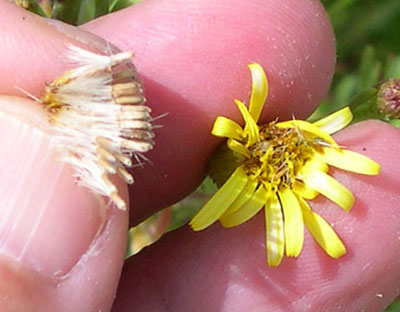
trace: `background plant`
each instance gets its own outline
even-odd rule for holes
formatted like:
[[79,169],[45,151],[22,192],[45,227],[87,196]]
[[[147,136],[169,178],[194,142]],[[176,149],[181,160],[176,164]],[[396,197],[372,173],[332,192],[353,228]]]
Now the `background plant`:
[[[355,112],[355,121],[371,118],[378,118],[396,125],[400,125],[400,120],[390,120],[373,109],[369,109],[369,104],[373,105],[373,95],[378,85],[390,78],[400,78],[400,0],[321,0],[327,11],[335,31],[337,50],[337,66],[331,87],[325,98],[310,119],[318,119],[349,104]],[[187,223],[216,189],[208,177],[195,192],[180,202],[154,215],[140,225],[130,230],[131,243],[127,252],[127,257],[137,253],[144,247],[158,240],[164,233],[180,227]],[[137,3],[142,0],[14,0],[17,4],[33,12],[45,17],[58,19],[74,25],[80,25],[102,15],[116,11]],[[396,300],[385,311],[400,311],[400,301]]]

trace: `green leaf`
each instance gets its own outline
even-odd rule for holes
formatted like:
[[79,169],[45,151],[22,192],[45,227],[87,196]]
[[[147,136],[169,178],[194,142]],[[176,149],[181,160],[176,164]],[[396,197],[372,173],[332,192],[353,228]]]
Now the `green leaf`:
[[351,100],[349,104],[350,108],[354,111],[355,110],[359,107],[366,104],[370,105],[371,103],[375,103],[376,106],[377,94],[377,89],[373,88],[371,89],[367,89],[360,93]]
[[77,26],[85,23],[95,18],[96,16],[96,1],[94,0],[84,0],[79,2],[81,2],[78,12],[77,22]]
[[396,299],[383,311],[388,312],[399,312],[400,310],[400,301],[398,298]]
[[80,25],[88,22],[100,16],[128,7],[141,1],[142,0],[70,0],[66,1],[62,0],[53,0],[53,18],[64,21],[64,22],[75,25]]
[[335,89],[335,97],[333,101],[333,111],[345,106],[349,103],[350,99],[354,97],[354,96],[357,92],[358,78],[356,75],[346,75],[340,80]]
[[142,1],[143,0],[113,0],[109,6],[108,11],[109,12],[114,12],[120,10],[138,3]]
[[244,159],[244,157],[234,152],[227,147],[225,142],[217,148],[213,153],[209,159],[208,168],[209,166],[209,174],[211,178],[217,186],[219,188],[225,183],[239,165],[241,165]]
[[30,3],[29,11],[30,11],[41,16],[45,17],[49,17],[37,3],[36,1],[32,1],[34,2]]
[[375,49],[369,45],[365,47],[362,55],[358,73],[359,77],[359,87],[358,85],[359,90],[362,90],[370,88],[377,84],[378,80],[381,70],[381,64],[376,60]]
[[387,63],[385,73],[384,75],[385,79],[394,78],[400,78],[400,55],[399,55],[387,61]]
[[400,128],[400,119],[392,119],[388,121],[389,124],[397,128]]

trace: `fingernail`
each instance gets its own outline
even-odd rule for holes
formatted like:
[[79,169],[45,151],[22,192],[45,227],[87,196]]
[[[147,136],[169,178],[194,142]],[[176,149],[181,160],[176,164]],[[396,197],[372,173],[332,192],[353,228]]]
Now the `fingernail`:
[[44,19],[46,23],[55,29],[55,30],[69,38],[75,40],[92,49],[94,49],[100,52],[107,53],[111,53],[109,52],[116,53],[121,52],[117,47],[102,38],[95,35],[86,31],[82,30],[79,28],[54,19]]
[[[63,164],[54,150],[50,145],[48,134],[31,124],[33,117],[26,113],[25,119],[11,115],[0,110],[0,132],[2,136],[0,143],[0,245],[0,253],[12,258],[24,265],[44,274],[52,276],[62,276],[69,272],[87,250],[97,236],[103,225],[105,217],[105,208],[101,208],[98,199],[86,189],[75,184],[71,168]],[[5,103],[11,106],[19,103]],[[0,99],[0,107],[5,106]]]

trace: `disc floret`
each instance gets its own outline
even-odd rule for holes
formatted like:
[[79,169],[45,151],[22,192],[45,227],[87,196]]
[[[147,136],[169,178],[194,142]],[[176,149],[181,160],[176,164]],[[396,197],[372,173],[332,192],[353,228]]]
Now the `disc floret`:
[[[346,253],[346,248],[336,233],[326,221],[311,209],[306,200],[311,200],[320,194],[330,199],[346,211],[350,210],[354,202],[354,196],[347,188],[328,175],[329,165],[345,170],[368,175],[377,175],[381,167],[375,162],[365,156],[341,148],[330,135],[348,125],[352,119],[350,108],[345,108],[314,123],[295,119],[282,122],[275,121],[265,125],[257,124],[268,90],[267,78],[260,64],[249,64],[252,77],[252,93],[248,110],[242,101],[234,100],[245,122],[244,127],[226,117],[218,116],[211,131],[214,136],[226,138],[229,150],[243,160],[237,163],[236,168],[228,179],[192,220],[190,224],[195,231],[202,230],[218,220],[225,227],[237,226],[249,220],[263,208],[265,212],[267,259],[270,266],[279,265],[285,252],[288,257],[297,257],[302,250],[305,225],[319,245],[333,258],[338,258]],[[218,180],[218,168],[210,168],[213,177]],[[221,165],[221,155],[217,155]]]

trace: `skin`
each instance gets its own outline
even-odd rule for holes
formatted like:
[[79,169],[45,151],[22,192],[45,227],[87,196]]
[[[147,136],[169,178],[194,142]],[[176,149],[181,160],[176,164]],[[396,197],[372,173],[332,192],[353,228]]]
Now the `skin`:
[[[2,16],[0,43],[1,74],[0,79],[0,123],[3,139],[0,143],[0,180],[2,219],[0,223],[0,303],[2,311],[142,311],[291,311],[315,310],[380,311],[399,294],[400,266],[399,213],[397,206],[400,165],[396,160],[400,150],[400,133],[388,125],[374,121],[357,124],[335,135],[338,142],[352,150],[363,153],[381,164],[382,170],[378,177],[367,177],[333,170],[332,175],[356,194],[356,203],[349,215],[321,196],[311,206],[334,226],[347,247],[347,255],[339,260],[332,260],[306,235],[304,249],[298,259],[284,259],[279,268],[268,268],[265,262],[264,223],[262,213],[240,227],[224,230],[217,224],[197,234],[186,227],[165,236],[159,242],[123,263],[128,224],[135,224],[155,211],[180,199],[192,191],[204,177],[207,157],[220,142],[209,134],[213,120],[222,114],[241,122],[232,99],[248,100],[250,77],[246,64],[257,61],[266,69],[271,91],[261,120],[267,121],[275,118],[306,117],[318,104],[329,86],[334,69],[335,57],[333,33],[323,8],[317,1],[273,0],[232,1],[222,0],[147,0],[136,6],[104,17],[78,28],[47,21],[23,11],[8,1],[0,1]],[[144,82],[149,105],[156,116],[168,112],[159,122],[164,127],[156,131],[156,148],[145,155],[153,162],[133,172],[136,182],[129,191],[118,181],[122,196],[130,202],[130,213],[113,209],[103,210],[90,191],[75,184],[70,169],[58,161],[56,152],[50,146],[50,137],[43,130],[47,119],[37,102],[22,98],[15,86],[39,97],[45,85],[69,67],[61,58],[68,43],[107,53],[109,47],[101,37],[123,50],[132,50],[135,54],[135,63]]]

